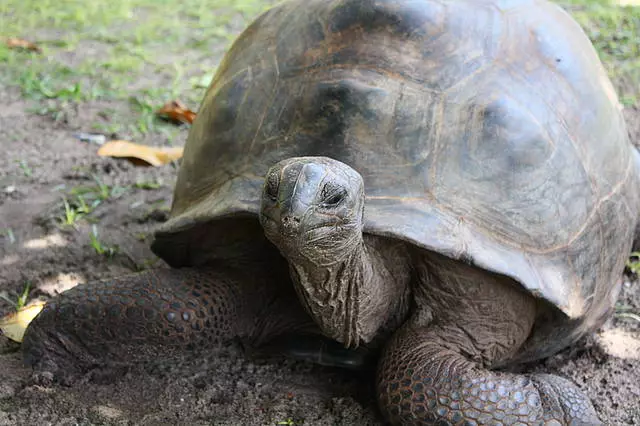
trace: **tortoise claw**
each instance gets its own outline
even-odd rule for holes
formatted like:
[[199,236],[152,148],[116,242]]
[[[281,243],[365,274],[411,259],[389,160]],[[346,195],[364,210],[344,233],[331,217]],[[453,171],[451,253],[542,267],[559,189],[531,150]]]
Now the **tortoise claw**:
[[46,387],[50,387],[56,384],[64,386],[71,386],[79,381],[82,377],[86,370],[80,362],[75,362],[72,359],[66,360],[62,358],[56,361],[47,356],[38,356],[37,351],[33,352],[25,352],[24,359],[25,364],[34,368],[30,378],[30,384]]

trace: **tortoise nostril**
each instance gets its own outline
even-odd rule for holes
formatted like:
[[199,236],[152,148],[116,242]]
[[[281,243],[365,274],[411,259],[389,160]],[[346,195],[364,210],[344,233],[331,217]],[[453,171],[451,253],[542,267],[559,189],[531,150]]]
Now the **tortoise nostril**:
[[286,225],[298,225],[300,222],[300,218],[296,216],[285,216],[283,219],[283,223]]
[[287,235],[292,235],[297,233],[300,227],[300,223],[301,221],[299,217],[291,215],[287,215],[282,218],[282,222],[281,227],[282,232]]

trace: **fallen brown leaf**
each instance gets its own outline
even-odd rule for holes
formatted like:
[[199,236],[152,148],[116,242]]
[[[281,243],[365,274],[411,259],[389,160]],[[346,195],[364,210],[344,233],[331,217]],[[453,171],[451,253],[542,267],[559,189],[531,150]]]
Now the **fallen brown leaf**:
[[156,111],[156,114],[169,120],[174,122],[181,123],[192,123],[196,116],[196,113],[187,108],[183,103],[177,100],[173,100],[166,103],[163,107]]
[[23,49],[40,53],[42,52],[38,46],[33,43],[23,39],[15,38],[8,38],[6,41],[6,45],[10,48],[14,48]]
[[10,339],[20,343],[29,324],[43,308],[46,302],[38,300],[16,311],[11,313],[0,319],[0,332]]
[[[101,146],[97,151],[98,155],[103,156],[141,160],[148,165],[157,167],[169,163],[182,157],[183,151],[183,147],[156,147],[137,144],[123,140],[112,140]],[[141,163],[133,161],[138,164]]]

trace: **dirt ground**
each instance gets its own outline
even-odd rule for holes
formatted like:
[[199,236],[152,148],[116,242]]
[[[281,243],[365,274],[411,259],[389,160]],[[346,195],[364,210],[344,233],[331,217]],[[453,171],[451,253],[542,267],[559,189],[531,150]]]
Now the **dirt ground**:
[[[12,237],[4,236],[0,250],[0,287],[15,299],[28,280],[36,287],[30,297],[48,297],[79,282],[126,273],[149,264],[153,257],[143,237],[165,218],[175,174],[171,167],[155,169],[136,167],[127,162],[97,157],[94,147],[71,137],[86,117],[72,117],[65,123],[54,123],[50,118],[24,112],[23,102],[16,90],[1,93],[5,101],[0,110],[0,135],[4,153],[0,161],[1,178],[0,207],[1,228],[12,230]],[[222,353],[219,362],[193,361],[170,369],[134,368],[112,383],[87,383],[71,388],[46,389],[28,384],[28,372],[21,364],[17,346],[0,336],[0,425],[159,424],[271,425],[290,420],[304,425],[352,425],[380,424],[372,393],[370,376],[287,361],[253,362],[245,359],[238,348],[232,347]],[[558,373],[572,379],[590,395],[603,419],[610,425],[640,425],[640,326],[631,319],[614,318],[596,334],[585,339],[577,345],[535,366],[534,370]],[[76,229],[56,226],[63,186],[92,185],[93,174],[108,185],[126,187],[142,181],[162,182],[162,188],[151,190],[130,188],[111,198],[95,210],[100,224],[100,239],[107,246],[120,246],[113,258],[98,255],[89,244],[90,224],[79,223]],[[626,282],[619,304],[640,310],[640,284]],[[17,175],[15,163],[19,158],[28,158],[32,176]],[[638,114],[630,111],[628,115],[636,140],[640,140]],[[7,313],[12,306],[0,301],[0,315]],[[153,267],[163,266],[160,260]]]
[[[127,114],[120,101],[92,100],[82,103],[82,107],[66,107],[55,117],[34,112],[18,88],[0,86],[0,273],[0,292],[15,301],[28,281],[33,286],[28,298],[46,298],[82,282],[165,265],[148,250],[151,231],[167,217],[176,169],[170,165],[158,168],[137,167],[126,161],[96,156],[96,145],[75,139],[74,133],[87,130],[86,124],[108,120],[103,113],[107,108]],[[260,361],[247,359],[235,344],[223,349],[214,360],[204,358],[168,365],[136,366],[109,380],[98,377],[70,388],[45,388],[29,384],[29,371],[22,366],[18,345],[0,335],[0,425],[368,425],[382,425],[374,400],[372,374],[350,372],[285,360]],[[632,319],[615,316],[598,331],[572,347],[527,369],[560,374],[574,381],[590,396],[606,425],[640,425],[640,323]],[[74,188],[96,186],[97,180],[107,188],[107,195],[89,216],[71,226],[59,225],[64,212],[61,200]],[[626,278],[618,305],[640,313],[640,284]],[[625,112],[632,141],[640,142],[640,110],[628,107]],[[115,247],[113,256],[99,255],[89,242],[94,223],[103,247]],[[136,142],[164,145],[169,135],[150,134]],[[181,129],[170,135],[173,146],[183,144],[188,129]],[[9,312],[13,306],[0,298],[0,317]]]

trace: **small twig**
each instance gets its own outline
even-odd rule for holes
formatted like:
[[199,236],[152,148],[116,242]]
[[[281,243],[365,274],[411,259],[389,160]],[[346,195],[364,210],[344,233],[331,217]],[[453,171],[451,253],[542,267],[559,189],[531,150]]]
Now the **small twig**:
[[620,312],[616,314],[617,317],[628,318],[635,320],[639,322],[640,322],[640,315],[628,312]]

